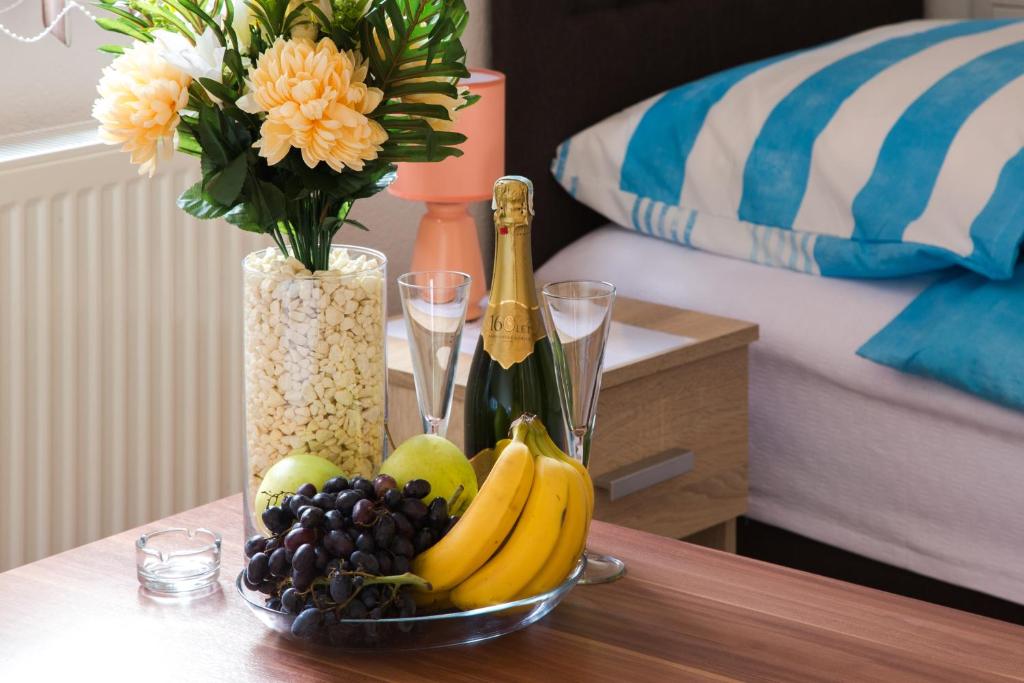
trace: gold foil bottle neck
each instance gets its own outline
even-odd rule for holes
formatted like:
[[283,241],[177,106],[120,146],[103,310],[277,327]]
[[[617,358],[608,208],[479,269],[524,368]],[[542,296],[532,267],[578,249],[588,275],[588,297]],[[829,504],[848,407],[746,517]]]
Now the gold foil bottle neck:
[[495,223],[501,225],[515,225],[528,224],[534,214],[533,195],[533,183],[528,179],[521,176],[502,176],[494,184],[492,205]]
[[520,176],[506,176],[499,179],[494,185],[495,257],[492,284],[488,307],[482,326],[483,348],[491,357],[507,370],[532,354],[537,341],[546,337],[536,295],[532,265],[530,234],[533,209],[533,186],[529,180]]

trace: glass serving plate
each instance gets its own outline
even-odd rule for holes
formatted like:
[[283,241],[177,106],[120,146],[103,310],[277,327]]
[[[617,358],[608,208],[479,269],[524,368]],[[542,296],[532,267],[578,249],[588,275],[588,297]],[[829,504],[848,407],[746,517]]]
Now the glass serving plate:
[[321,629],[312,640],[299,639],[290,634],[294,615],[270,609],[263,604],[264,596],[245,587],[240,573],[235,582],[238,592],[255,615],[271,629],[296,642],[313,643],[339,650],[411,650],[444,647],[478,642],[499,637],[526,627],[541,619],[556,607],[582,576],[584,565],[582,560],[561,585],[549,592],[521,600],[463,612],[446,612],[413,617],[372,620],[341,620],[335,624]]

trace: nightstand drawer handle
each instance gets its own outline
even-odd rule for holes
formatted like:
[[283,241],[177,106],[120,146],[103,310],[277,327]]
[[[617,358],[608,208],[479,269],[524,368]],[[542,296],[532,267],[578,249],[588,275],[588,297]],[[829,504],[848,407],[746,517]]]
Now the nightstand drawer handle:
[[595,487],[606,490],[611,502],[636,492],[653,486],[670,479],[690,472],[694,466],[694,452],[687,450],[667,450],[600,476],[594,480]]

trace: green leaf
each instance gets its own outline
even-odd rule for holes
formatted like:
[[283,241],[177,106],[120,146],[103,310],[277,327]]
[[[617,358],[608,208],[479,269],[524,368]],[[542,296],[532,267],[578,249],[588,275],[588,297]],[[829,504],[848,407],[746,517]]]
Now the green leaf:
[[455,111],[460,111],[469,107],[475,104],[483,97],[479,94],[471,93],[467,92],[464,96],[464,103],[456,107]]
[[360,222],[350,218],[348,218],[343,221],[343,223],[352,225],[356,227],[361,230],[369,232],[369,228]]
[[200,78],[199,82],[207,91],[219,99],[224,102],[234,103],[239,96],[234,91],[221,83],[207,78]]
[[258,213],[254,205],[248,202],[243,202],[232,208],[224,217],[227,222],[249,232],[261,233],[266,232],[260,222]]
[[243,153],[235,157],[228,165],[205,181],[203,185],[206,192],[213,200],[222,205],[230,206],[234,204],[240,193],[245,180],[248,167],[247,162],[247,154]]
[[400,114],[413,115],[445,120],[449,120],[449,116],[448,109],[442,105],[412,102],[402,102],[397,100],[393,100],[377,108],[374,113],[378,115],[387,115]]
[[123,34],[143,42],[152,42],[153,38],[132,24],[122,19],[98,18],[95,22],[102,28],[109,31]]
[[[469,74],[460,60],[465,58],[460,39],[469,16],[463,0],[377,0],[362,21],[363,36],[362,45],[369,59],[376,86],[382,88],[386,100],[395,97],[392,90],[399,82],[413,78],[436,78],[451,81]],[[424,85],[435,81],[427,80]]]
[[123,8],[117,6],[112,3],[100,2],[98,7],[119,17],[135,25],[144,30],[149,28],[153,28],[152,23],[145,18]]
[[276,225],[277,221],[284,217],[286,206],[285,196],[278,187],[266,181],[258,180],[251,184],[250,200],[254,210],[253,217],[263,229],[268,229]]
[[198,126],[199,140],[205,154],[219,168],[227,165],[230,158],[221,140],[222,135],[219,112],[216,107],[206,106],[200,109]]
[[177,200],[177,206],[190,215],[202,219],[212,219],[220,217],[227,213],[230,208],[216,203],[203,192],[202,183],[198,182],[182,193]]
[[111,54],[119,55],[124,53],[125,47],[120,45],[112,44],[104,44],[99,47],[98,51]]
[[202,152],[201,147],[193,134],[182,125],[179,125],[178,132],[178,150],[185,153],[196,156],[201,156]]

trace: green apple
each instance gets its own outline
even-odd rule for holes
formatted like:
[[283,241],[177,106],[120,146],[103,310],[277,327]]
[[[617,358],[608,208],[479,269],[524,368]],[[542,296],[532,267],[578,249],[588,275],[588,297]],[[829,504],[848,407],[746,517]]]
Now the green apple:
[[278,494],[282,492],[289,493],[293,492],[305,483],[312,483],[319,491],[327,480],[344,474],[340,468],[332,462],[324,458],[309,454],[298,453],[287,456],[273,465],[264,476],[254,502],[255,519],[259,520],[262,513],[269,505],[280,502]]
[[450,514],[461,514],[477,494],[477,481],[475,472],[469,461],[456,445],[440,436],[424,434],[406,439],[384,462],[379,472],[392,476],[401,488],[407,482],[414,479],[425,479],[432,485],[429,500],[439,496],[449,500],[461,484],[463,491]]

